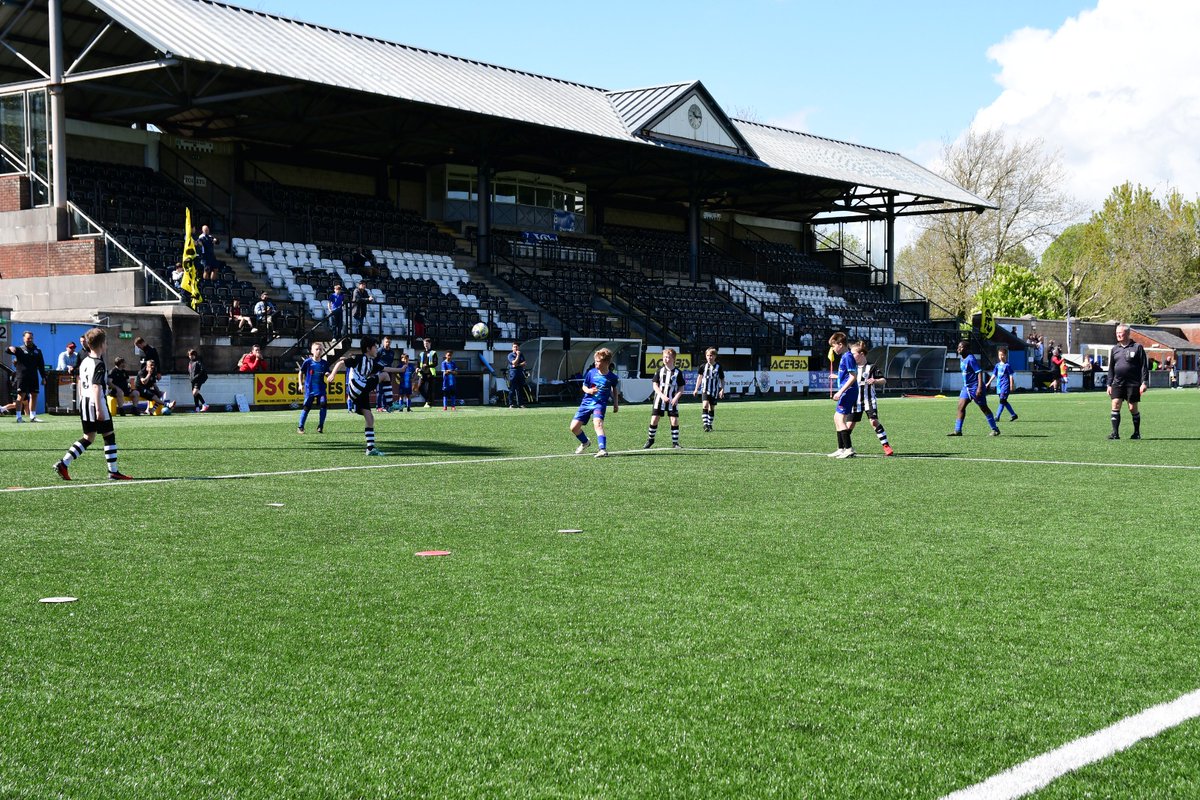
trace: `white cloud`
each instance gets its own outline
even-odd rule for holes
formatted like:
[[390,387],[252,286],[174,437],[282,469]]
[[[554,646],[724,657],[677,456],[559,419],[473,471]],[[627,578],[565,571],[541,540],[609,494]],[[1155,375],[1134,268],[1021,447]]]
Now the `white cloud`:
[[996,79],[1003,91],[992,104],[978,111],[972,126],[978,130],[1001,128],[1023,139],[1042,138],[1049,149],[1060,150],[1069,178],[1068,190],[1094,210],[1115,186],[1127,180],[1161,190],[1171,185],[1190,197],[1200,194],[1200,159],[1196,142],[1200,129],[1200,3],[1195,0],[1099,0],[1097,7],[1067,21],[1056,31],[1020,29],[989,49],[988,56],[1001,67]]

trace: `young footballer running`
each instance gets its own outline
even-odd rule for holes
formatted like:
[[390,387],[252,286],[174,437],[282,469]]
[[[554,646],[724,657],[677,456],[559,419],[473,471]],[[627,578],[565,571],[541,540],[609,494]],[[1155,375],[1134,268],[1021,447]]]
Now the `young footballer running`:
[[672,348],[667,348],[662,351],[662,365],[656,373],[652,383],[654,398],[648,432],[648,438],[643,449],[650,449],[654,444],[660,419],[664,415],[668,416],[671,428],[672,449],[681,449],[679,434],[678,404],[683,394],[685,381],[682,371],[676,365],[676,351]]
[[984,415],[991,429],[990,435],[999,436],[1000,432],[993,414],[986,400],[986,389],[983,372],[978,357],[968,352],[969,346],[967,340],[959,340],[956,350],[961,359],[961,367],[963,383],[958,403],[955,429],[947,436],[961,436],[967,405],[972,402],[976,404]]
[[710,347],[705,352],[705,362],[698,374],[693,392],[693,396],[699,393],[702,401],[702,415],[703,431],[712,432],[715,416],[715,408],[719,399],[723,399],[725,380],[723,368],[716,362],[717,354],[716,348]]
[[858,398],[858,371],[854,356],[850,353],[846,333],[838,331],[829,338],[830,347],[838,361],[838,370],[836,376],[836,390],[833,397],[836,403],[834,420],[838,443],[838,449],[827,455],[834,458],[850,458],[856,455],[852,445],[852,431],[855,425],[854,409]]
[[322,433],[327,415],[327,386],[325,378],[330,366],[323,355],[323,348],[320,342],[313,342],[310,347],[310,356],[305,359],[298,372],[298,385],[304,393],[304,400],[297,428],[299,434],[305,433],[305,425],[310,411],[315,403],[319,408],[318,433]]
[[618,387],[619,379],[611,369],[612,353],[608,348],[602,348],[594,353],[594,367],[589,369],[584,375],[582,388],[584,396],[569,428],[571,432],[580,442],[575,452],[580,455],[591,445],[584,428],[588,421],[592,420],[597,437],[598,445],[597,458],[607,456],[607,440],[604,428],[604,418],[607,406],[611,399],[613,412],[617,413],[619,409]]
[[377,386],[381,374],[396,374],[399,369],[394,367],[384,368],[379,366],[376,360],[378,342],[372,337],[366,336],[361,339],[361,353],[357,355],[347,355],[338,360],[331,368],[325,380],[327,384],[331,382],[345,364],[347,370],[346,387],[347,410],[363,416],[367,456],[381,456],[386,455],[375,446],[374,416],[370,403],[371,393]]
[[93,443],[97,432],[103,437],[104,451],[110,480],[132,480],[129,476],[122,474],[117,467],[117,447],[113,422],[106,400],[107,375],[103,359],[106,349],[106,332],[100,328],[92,328],[84,334],[84,345],[88,355],[79,363],[78,394],[83,436],[75,442],[55,465],[55,470],[63,480],[71,481],[68,466]]
[[997,352],[997,363],[987,381],[986,386],[991,386],[995,382],[999,404],[997,409],[998,415],[1007,410],[1010,416],[1010,421],[1018,421],[1018,416],[1008,400],[1012,387],[1014,370],[1008,362],[1008,348],[1000,347]]
[[886,456],[892,456],[894,451],[890,444],[885,430],[878,417],[876,387],[884,385],[886,381],[884,377],[876,374],[874,366],[868,362],[867,357],[869,349],[866,341],[860,340],[852,345],[851,349],[857,368],[856,383],[858,387],[858,395],[853,422],[859,422],[864,412],[873,428]]

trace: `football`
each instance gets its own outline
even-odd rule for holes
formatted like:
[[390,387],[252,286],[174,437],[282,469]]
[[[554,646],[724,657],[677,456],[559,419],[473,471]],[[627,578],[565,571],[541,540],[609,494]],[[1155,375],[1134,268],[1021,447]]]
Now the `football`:
[[471,329],[471,334],[474,339],[479,340],[487,339],[489,332],[488,326],[482,322],[477,322]]

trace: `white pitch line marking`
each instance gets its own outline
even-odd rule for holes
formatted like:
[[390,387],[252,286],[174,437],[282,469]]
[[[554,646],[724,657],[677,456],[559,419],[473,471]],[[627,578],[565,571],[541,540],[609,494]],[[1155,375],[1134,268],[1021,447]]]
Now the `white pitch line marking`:
[[[5,493],[56,491],[87,488],[131,486],[190,481],[224,480],[316,474],[351,471],[531,461],[578,457],[573,453],[557,453],[526,456],[504,456],[422,462],[379,463],[265,472],[242,473],[222,475],[140,479],[128,482],[67,483],[36,487],[16,487],[0,490],[0,494]],[[938,462],[969,462],[1025,465],[1076,466],[1114,468],[1200,471],[1200,465],[1143,464],[1091,462],[1056,460],[1034,460],[955,456],[938,456],[914,454],[903,454],[893,459],[898,462],[909,460],[924,460]],[[683,451],[694,453],[813,457],[825,457],[825,453],[802,451],[760,450],[740,448],[693,448]],[[671,449],[639,450],[612,451],[613,455],[634,456],[660,456],[679,455]],[[864,456],[883,459],[882,454]]]
[[1200,689],[1171,701],[1152,707],[1103,729],[1022,763],[979,783],[944,796],[941,800],[1013,800],[1041,789],[1057,778],[1126,749],[1138,742],[1200,716]]

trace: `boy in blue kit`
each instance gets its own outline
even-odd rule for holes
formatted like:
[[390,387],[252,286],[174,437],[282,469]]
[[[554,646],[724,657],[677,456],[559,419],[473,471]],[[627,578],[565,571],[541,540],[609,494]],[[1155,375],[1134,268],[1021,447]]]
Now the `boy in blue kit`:
[[611,399],[613,412],[617,413],[619,409],[618,391],[619,379],[611,369],[612,351],[603,347],[594,354],[594,366],[585,373],[583,380],[583,388],[584,396],[570,426],[570,432],[581,442],[575,452],[580,455],[590,446],[590,442],[583,430],[588,421],[592,419],[598,442],[597,458],[607,456],[607,441],[604,429],[604,418],[607,406]]
[[1003,347],[998,349],[997,354],[998,361],[989,377],[986,385],[990,386],[995,381],[998,400],[999,401],[998,412],[1003,413],[1006,409],[1010,415],[1010,421],[1016,421],[1018,416],[1008,400],[1012,388],[1013,376],[1013,368],[1008,362],[1008,349]]
[[413,390],[415,367],[411,364],[407,353],[401,352],[397,375],[397,400],[393,407],[396,410],[403,410],[411,413],[411,401]]
[[986,387],[984,381],[984,375],[977,357],[968,352],[968,342],[961,339],[957,346],[956,351],[960,357],[963,382],[957,409],[955,428],[948,436],[962,436],[962,430],[968,403],[974,402],[984,415],[991,429],[990,435],[995,436],[1000,435],[1000,431],[996,423],[995,418],[986,400]]
[[327,414],[327,391],[325,377],[330,367],[322,352],[322,345],[318,342],[313,342],[310,349],[311,355],[305,359],[298,372],[298,386],[304,391],[304,401],[298,424],[298,433],[305,434],[305,424],[309,413],[314,404],[319,405],[319,419],[317,432],[322,433]]
[[858,367],[852,354],[850,353],[846,334],[840,331],[834,333],[828,341],[835,356],[839,359],[834,398],[837,404],[835,410],[834,419],[838,442],[838,449],[828,455],[831,457],[844,459],[856,456],[853,448],[851,435],[855,424],[855,408],[858,397],[857,377]]
[[457,411],[456,376],[457,369],[453,357],[453,351],[445,351],[444,359],[440,366],[442,373],[443,411],[447,411],[447,404],[449,404],[449,410]]

